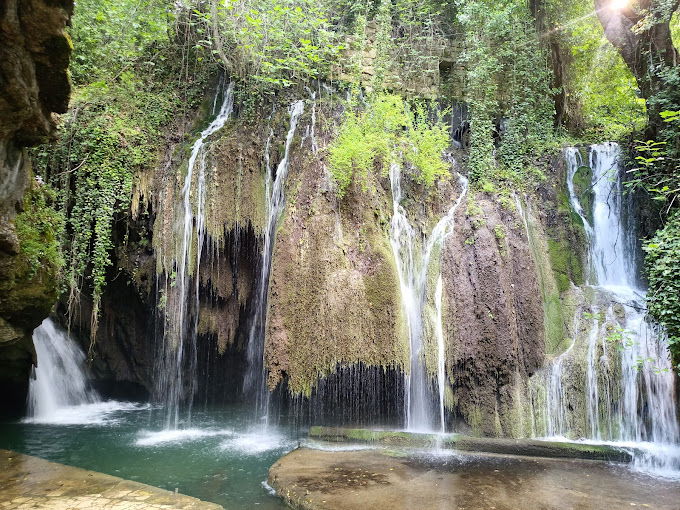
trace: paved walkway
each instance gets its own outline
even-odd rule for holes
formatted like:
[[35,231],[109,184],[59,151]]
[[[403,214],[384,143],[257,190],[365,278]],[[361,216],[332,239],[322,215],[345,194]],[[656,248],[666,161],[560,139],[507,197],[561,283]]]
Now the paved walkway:
[[196,510],[221,510],[221,506],[133,481],[125,480],[117,477],[60,464],[6,450],[0,450],[0,509],[22,510],[27,509],[61,510],[84,509],[120,510],[163,509]]

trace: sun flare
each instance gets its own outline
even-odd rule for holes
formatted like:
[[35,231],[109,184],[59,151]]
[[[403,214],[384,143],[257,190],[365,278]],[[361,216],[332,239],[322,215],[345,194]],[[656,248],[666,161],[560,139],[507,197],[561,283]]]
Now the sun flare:
[[629,5],[630,1],[631,0],[611,0],[609,6],[610,10],[615,10],[617,11],[625,9]]

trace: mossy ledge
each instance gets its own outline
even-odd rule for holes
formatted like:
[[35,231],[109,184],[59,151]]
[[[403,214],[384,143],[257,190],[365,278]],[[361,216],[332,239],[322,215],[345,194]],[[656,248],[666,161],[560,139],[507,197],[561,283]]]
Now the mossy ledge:
[[434,434],[364,429],[339,428],[314,426],[310,428],[309,434],[310,438],[336,442],[348,442],[371,443],[388,446],[417,447],[431,447],[436,446],[440,448],[464,451],[537,457],[579,459],[618,462],[631,462],[632,455],[631,451],[607,445],[598,445],[524,439],[479,438],[456,434]]

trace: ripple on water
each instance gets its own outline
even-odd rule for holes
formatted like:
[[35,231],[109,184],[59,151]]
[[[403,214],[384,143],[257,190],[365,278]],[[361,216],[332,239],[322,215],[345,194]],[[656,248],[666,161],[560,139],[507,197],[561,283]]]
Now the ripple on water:
[[136,446],[150,446],[163,445],[173,443],[181,443],[195,441],[207,438],[232,435],[234,431],[227,429],[208,429],[191,428],[187,429],[171,429],[156,431],[141,431],[135,443]]
[[231,438],[227,439],[219,445],[222,450],[239,453],[247,455],[254,455],[276,450],[293,449],[296,443],[284,435],[276,431],[270,430],[259,430],[242,433],[237,433]]
[[48,425],[94,425],[115,424],[121,419],[116,413],[143,410],[147,410],[151,407],[147,404],[142,404],[131,402],[121,402],[111,400],[107,401],[91,403],[73,406],[65,406],[57,409],[46,415],[40,415],[23,419],[21,423]]

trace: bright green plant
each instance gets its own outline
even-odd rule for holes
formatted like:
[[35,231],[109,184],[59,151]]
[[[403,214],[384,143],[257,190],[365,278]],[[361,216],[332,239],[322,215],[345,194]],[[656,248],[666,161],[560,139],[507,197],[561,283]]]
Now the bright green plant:
[[664,326],[668,335],[670,348],[676,361],[680,361],[680,276],[680,222],[680,213],[675,212],[664,226],[650,241],[645,244],[647,274],[649,283],[649,290],[647,298],[649,313]]
[[652,141],[638,142],[637,167],[627,185],[632,188],[643,187],[652,198],[663,204],[662,213],[668,216],[666,223],[643,247],[646,253],[645,261],[649,285],[647,298],[649,313],[665,328],[668,335],[670,349],[677,365],[680,359],[680,212],[678,207],[680,198],[680,160],[678,142],[680,138],[680,110],[671,110],[660,113],[669,127],[661,132],[667,141],[660,142]]
[[442,159],[443,152],[448,146],[450,141],[447,127],[441,121],[430,123],[422,104],[411,108],[400,96],[389,94],[380,94],[371,101],[366,109],[362,111],[348,110],[341,126],[339,134],[329,148],[329,159],[331,173],[338,187],[338,196],[344,196],[353,179],[364,191],[368,190],[371,173],[376,169],[381,169],[382,175],[386,174],[391,163],[405,164],[413,170],[415,181],[430,187],[438,178],[449,176],[448,164]]

